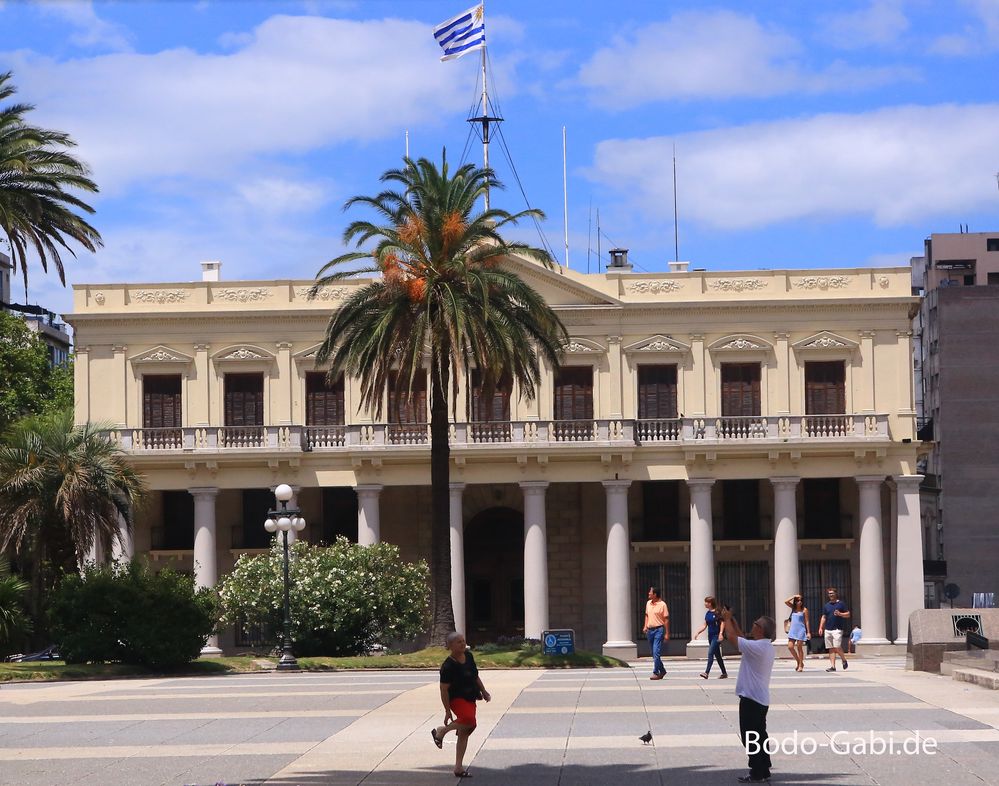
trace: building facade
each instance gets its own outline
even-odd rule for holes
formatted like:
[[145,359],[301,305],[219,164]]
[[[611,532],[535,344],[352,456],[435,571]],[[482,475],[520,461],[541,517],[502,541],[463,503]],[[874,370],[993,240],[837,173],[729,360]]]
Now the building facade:
[[[999,548],[999,516],[995,509],[995,480],[999,475],[999,446],[994,439],[999,399],[999,347],[994,339],[999,333],[999,232],[935,234],[926,239],[924,256],[913,259],[913,286],[924,294],[914,325],[915,343],[916,397],[923,456],[920,466],[925,476],[921,490],[923,514],[928,606],[939,606],[941,602],[971,607],[976,593],[999,593],[999,570],[995,567]],[[952,584],[959,592],[948,598],[943,589]]]
[[[548,269],[514,258],[509,263],[555,307],[571,335],[560,371],[546,370],[537,400],[523,401],[515,384],[502,386],[488,408],[479,398],[474,375],[462,385],[451,433],[451,536],[453,600],[458,624],[472,642],[572,627],[579,646],[629,656],[637,649],[647,588],[660,585],[671,609],[671,651],[700,656],[706,643],[689,641],[701,622],[704,596],[715,595],[745,621],[764,613],[783,617],[783,599],[800,590],[816,615],[829,585],[836,585],[851,606],[870,650],[906,643],[908,614],[923,605],[923,572],[913,391],[910,268],[632,274],[626,264],[592,275]],[[74,287],[77,419],[112,422],[115,436],[154,491],[141,512],[127,550],[193,573],[199,585],[213,586],[241,553],[269,545],[262,523],[276,483],[291,483],[309,525],[302,536],[317,542],[343,534],[363,544],[384,540],[398,545],[406,558],[430,557],[429,451],[425,385],[418,384],[412,401],[386,401],[382,423],[360,408],[357,380],[327,383],[314,358],[331,312],[360,282],[343,282],[308,300],[309,281],[221,281],[215,265],[196,283],[83,285]],[[227,650],[242,643],[237,631],[214,641]]]
[[71,342],[70,337],[63,324],[55,313],[37,305],[20,304],[13,302],[11,279],[13,266],[6,254],[0,253],[0,309],[17,315],[22,318],[30,329],[35,332],[47,348],[50,364],[54,366],[66,363],[69,358]]

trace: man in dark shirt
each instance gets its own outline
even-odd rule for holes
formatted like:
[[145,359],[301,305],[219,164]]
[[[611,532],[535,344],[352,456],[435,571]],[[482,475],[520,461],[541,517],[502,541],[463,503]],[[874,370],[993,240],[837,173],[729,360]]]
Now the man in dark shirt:
[[467,650],[464,636],[454,631],[447,636],[446,646],[450,653],[440,667],[440,689],[442,703],[445,709],[444,725],[431,730],[432,737],[437,747],[441,749],[444,736],[450,731],[455,731],[457,736],[456,755],[454,775],[458,777],[468,777],[469,773],[462,765],[469,735],[476,729],[476,700],[481,697],[488,702],[492,699],[478,675],[478,671],[471,651]]
[[827,591],[828,602],[824,606],[818,633],[822,637],[830,659],[830,667],[825,671],[830,672],[836,672],[836,659],[837,653],[842,660],[844,670],[848,669],[848,663],[842,648],[843,629],[849,624],[844,621],[851,617],[851,613],[846,605],[839,597],[836,588],[830,587]]

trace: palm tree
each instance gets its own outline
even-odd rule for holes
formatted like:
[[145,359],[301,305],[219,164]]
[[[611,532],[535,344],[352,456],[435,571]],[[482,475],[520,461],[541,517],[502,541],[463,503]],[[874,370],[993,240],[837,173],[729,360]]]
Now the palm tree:
[[6,655],[9,647],[23,635],[29,633],[32,627],[31,622],[23,606],[23,597],[29,585],[15,574],[11,572],[9,564],[6,559],[0,557],[0,655]]
[[31,565],[32,587],[32,610],[36,620],[42,588],[51,586],[60,573],[74,571],[83,563],[92,544],[99,541],[109,542],[122,539],[119,523],[123,519],[130,530],[132,523],[132,510],[145,492],[143,480],[126,461],[123,452],[106,437],[107,425],[90,423],[74,426],[72,411],[61,411],[23,419],[7,430],[0,447],[0,551],[11,549]]
[[[0,110],[0,228],[9,243],[13,264],[20,267],[27,287],[27,254],[32,249],[46,272],[51,259],[64,285],[65,275],[60,248],[74,254],[67,241],[72,239],[91,252],[103,244],[99,232],[74,210],[92,214],[94,209],[65,189],[96,193],[99,189],[90,178],[87,166],[65,150],[76,145],[66,133],[34,127],[25,122],[25,115],[35,108],[31,104],[9,104]],[[0,72],[0,101],[10,98],[17,90],[9,81],[13,74]]]
[[[404,158],[404,168],[385,171],[381,182],[398,184],[400,190],[385,190],[374,197],[355,196],[344,207],[359,205],[373,208],[382,222],[354,221],[344,231],[344,243],[359,249],[333,259],[320,270],[312,291],[351,276],[381,274],[346,300],[330,320],[316,362],[329,365],[329,380],[352,375],[360,380],[362,404],[381,416],[383,395],[394,373],[397,395],[412,395],[414,380],[429,356],[432,520],[431,636],[438,641],[455,628],[450,588],[448,401],[474,366],[480,372],[484,394],[489,397],[504,374],[518,381],[524,398],[533,400],[540,379],[539,358],[556,368],[568,337],[563,324],[541,296],[503,262],[514,254],[552,266],[548,253],[523,243],[506,241],[499,232],[526,217],[544,217],[538,209],[511,214],[498,208],[476,213],[475,202],[486,190],[502,188],[491,171],[466,164],[451,173],[444,153],[441,168],[428,160]],[[341,267],[365,259],[369,264],[353,270]]]

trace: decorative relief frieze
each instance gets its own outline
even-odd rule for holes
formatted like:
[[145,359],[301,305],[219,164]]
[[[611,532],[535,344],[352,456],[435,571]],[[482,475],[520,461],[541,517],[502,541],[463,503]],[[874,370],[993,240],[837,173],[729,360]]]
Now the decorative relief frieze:
[[659,280],[655,281],[640,281],[632,283],[628,286],[628,290],[635,294],[648,294],[655,295],[679,291],[681,288],[680,282],[673,280]]
[[890,283],[890,278],[886,275],[878,275],[877,279],[879,286],[884,289],[889,287]]
[[94,300],[98,306],[103,306],[106,301],[106,295],[102,292],[96,292],[94,296]]
[[332,287],[324,286],[317,291],[314,297],[309,298],[311,287],[296,287],[295,292],[296,298],[301,299],[311,299],[324,301],[341,300],[347,297],[349,291],[349,287]]
[[151,352],[138,358],[133,362],[182,362],[187,359],[161,348],[159,348]]
[[245,348],[239,348],[227,354],[220,359],[225,360],[249,360],[264,359],[264,356],[252,350]]
[[220,301],[237,303],[256,302],[269,299],[272,293],[269,289],[262,287],[256,287],[254,288],[226,288],[213,291],[213,298]]
[[582,353],[595,352],[596,350],[592,347],[573,340],[570,340],[564,347],[564,351],[571,353]]
[[824,291],[831,289],[840,289],[848,287],[851,281],[850,277],[842,275],[834,276],[808,276],[795,280],[792,285],[797,288],[802,289],[816,289]]
[[130,299],[136,302],[161,304],[178,303],[186,301],[190,294],[190,290],[172,289],[155,289],[153,290],[136,290],[129,293]]
[[801,348],[808,349],[835,348],[842,348],[848,346],[845,342],[839,340],[829,335],[825,335],[801,345]]
[[683,352],[685,349],[665,339],[656,339],[643,346],[636,348],[635,351],[642,352]]
[[738,350],[740,351],[765,349],[763,345],[743,337],[737,337],[730,341],[715,348],[719,349]]
[[725,278],[723,279],[715,279],[708,282],[710,288],[720,292],[739,292],[764,289],[768,286],[765,280],[757,278]]

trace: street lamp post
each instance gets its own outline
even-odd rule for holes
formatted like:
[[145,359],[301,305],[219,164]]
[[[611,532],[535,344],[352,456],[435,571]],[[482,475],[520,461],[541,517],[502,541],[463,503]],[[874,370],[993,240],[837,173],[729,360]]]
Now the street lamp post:
[[294,494],[292,488],[286,484],[280,484],[274,489],[275,497],[280,505],[278,509],[268,511],[264,526],[265,530],[270,533],[280,531],[283,537],[284,569],[284,592],[283,625],[284,629],[283,644],[283,651],[277,666],[277,670],[299,670],[299,665],[293,654],[291,636],[290,597],[289,558],[289,548],[288,533],[292,529],[299,533],[306,527],[306,520],[299,515],[301,510],[287,507]]

